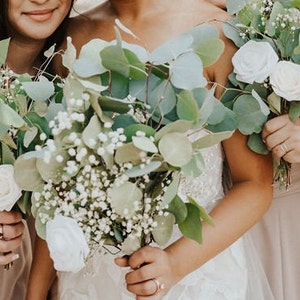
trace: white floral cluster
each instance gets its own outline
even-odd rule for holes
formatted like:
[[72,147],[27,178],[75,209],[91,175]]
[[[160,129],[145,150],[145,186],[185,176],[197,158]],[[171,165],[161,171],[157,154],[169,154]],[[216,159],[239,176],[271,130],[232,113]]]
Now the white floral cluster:
[[[257,32],[256,29],[251,26],[248,27],[243,25],[239,24],[239,26],[242,30],[239,34],[243,39],[247,39],[252,35],[268,34],[268,33],[265,27],[267,21],[270,17],[272,10],[273,10],[275,1],[273,0],[265,0],[261,1],[255,0],[245,5],[245,10],[251,11],[253,15],[252,17],[255,19],[255,15],[259,15],[262,22],[258,26],[262,32]],[[293,33],[299,28],[300,20],[300,11],[295,8],[285,8],[283,13],[278,13],[275,19],[272,23],[273,28],[280,31],[284,29],[289,30]]]
[[[61,215],[75,219],[83,231],[91,249],[106,244],[108,240],[112,240],[111,244],[122,250],[122,245],[125,239],[141,241],[145,236],[149,236],[157,224],[154,216],[167,214],[161,208],[163,193],[153,198],[146,191],[147,184],[151,181],[148,174],[131,179],[124,173],[133,167],[131,163],[114,164],[108,167],[103,159],[106,154],[114,156],[116,150],[124,144],[126,138],[121,128],[113,131],[110,124],[105,124],[103,131],[97,135],[97,139],[92,139],[88,142],[90,147],[85,146],[81,133],[72,132],[64,138],[67,142],[67,159],[62,155],[57,153],[57,149],[54,140],[48,140],[45,162],[50,163],[54,156],[55,161],[64,165],[59,184],[49,180],[44,186],[43,190],[34,193],[34,200],[36,208],[43,207],[39,214],[40,221],[45,224],[56,216]],[[142,193],[141,201],[137,201],[132,205],[126,205],[126,198],[131,195],[124,194],[124,204],[115,202],[110,195],[113,189],[133,182]],[[66,113],[60,113],[52,125],[52,129],[57,135],[66,129],[70,129],[74,121],[81,121],[73,119]],[[163,191],[170,182],[166,181],[161,182]],[[137,136],[142,135],[138,131]],[[141,162],[143,155],[141,150]],[[146,158],[143,163],[147,164]]]

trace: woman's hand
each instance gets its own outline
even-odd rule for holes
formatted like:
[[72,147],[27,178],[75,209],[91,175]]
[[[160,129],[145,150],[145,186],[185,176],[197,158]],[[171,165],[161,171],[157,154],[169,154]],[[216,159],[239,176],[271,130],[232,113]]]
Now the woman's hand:
[[11,211],[9,212],[5,211],[1,211],[0,214],[0,265],[6,265],[17,259],[19,255],[12,252],[22,244],[22,238],[24,230],[24,225],[22,221],[22,217],[20,213]]
[[136,300],[158,300],[164,297],[172,286],[181,279],[175,276],[171,255],[166,251],[156,247],[146,246],[137,251],[129,257],[119,258],[115,259],[116,264],[122,267],[131,267],[132,271],[128,272],[125,278],[128,291],[136,295]]
[[265,143],[268,148],[272,153],[274,158],[279,161],[281,157],[288,162],[293,163],[300,163],[300,120],[298,117],[297,121],[293,122],[290,120],[288,115],[284,115],[276,117],[270,120],[266,123],[262,133],[262,137]]

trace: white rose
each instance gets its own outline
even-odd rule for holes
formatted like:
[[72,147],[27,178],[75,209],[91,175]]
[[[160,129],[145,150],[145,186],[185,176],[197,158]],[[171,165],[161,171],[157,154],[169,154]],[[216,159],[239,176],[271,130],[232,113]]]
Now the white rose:
[[274,67],[277,63],[279,59],[275,51],[269,43],[265,42],[258,42],[250,40],[239,49],[232,58],[232,62],[234,67],[234,72],[236,73],[236,77],[239,81],[251,84],[255,82],[262,83],[271,73]]
[[272,86],[275,93],[279,96],[289,101],[300,100],[300,65],[296,64],[292,62],[283,61],[278,62],[270,76],[270,83]]
[[85,266],[85,260],[89,253],[89,248],[82,230],[75,220],[71,218],[60,215],[56,215],[54,219],[47,222],[46,227],[46,239],[52,260],[54,261],[54,266],[56,270],[60,271],[73,272],[77,272]]
[[10,211],[14,205],[21,196],[22,195],[22,191],[16,183],[14,179],[14,170],[13,166],[8,164],[3,164],[5,165],[0,165],[0,211],[7,210],[5,211]]

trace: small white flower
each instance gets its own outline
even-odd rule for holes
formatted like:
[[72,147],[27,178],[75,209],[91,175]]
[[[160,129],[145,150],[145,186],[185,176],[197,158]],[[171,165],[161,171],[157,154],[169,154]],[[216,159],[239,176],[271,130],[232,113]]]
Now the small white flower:
[[270,83],[272,86],[275,93],[279,96],[289,101],[300,101],[300,65],[296,64],[292,62],[284,61],[280,61],[275,67],[273,71],[270,76]]
[[7,210],[5,211],[10,211],[19,198],[21,197],[22,193],[21,189],[19,188],[14,179],[14,169],[12,165],[4,164],[6,165],[0,165],[0,211]]
[[50,253],[50,255],[54,262],[54,266],[56,270],[60,271],[73,272],[77,272],[85,266],[85,260],[89,253],[89,248],[82,230],[74,219],[60,215],[58,215],[52,220],[47,222],[46,229],[46,239]]
[[235,54],[232,59],[232,61],[236,75],[237,80],[247,83],[251,84],[255,82],[260,83],[264,82],[271,73],[273,69],[277,63],[279,58],[274,50],[270,44],[266,42],[258,42],[250,40],[239,49]]

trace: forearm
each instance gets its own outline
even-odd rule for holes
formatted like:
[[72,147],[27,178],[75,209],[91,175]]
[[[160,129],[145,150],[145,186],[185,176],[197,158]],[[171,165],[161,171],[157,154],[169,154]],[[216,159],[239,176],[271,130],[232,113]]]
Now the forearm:
[[[265,185],[257,182],[244,182],[235,186],[216,207],[210,214],[214,221],[214,227],[203,223],[203,242],[200,246],[197,242],[184,238],[179,240],[165,250],[170,254],[170,258],[172,262],[174,272],[178,280],[196,269],[208,261],[216,255],[225,249],[240,237],[252,226],[260,219],[267,210],[271,202],[272,196],[272,188],[270,183],[269,188]],[[183,257],[188,257],[188,260],[182,260]],[[185,261],[181,265],[179,261]]]
[[48,292],[54,279],[56,275],[56,272],[53,265],[53,262],[50,257],[49,252],[46,241],[41,239],[42,238],[37,237],[35,243],[34,255],[30,275],[27,293],[27,300],[40,300],[47,299]]

